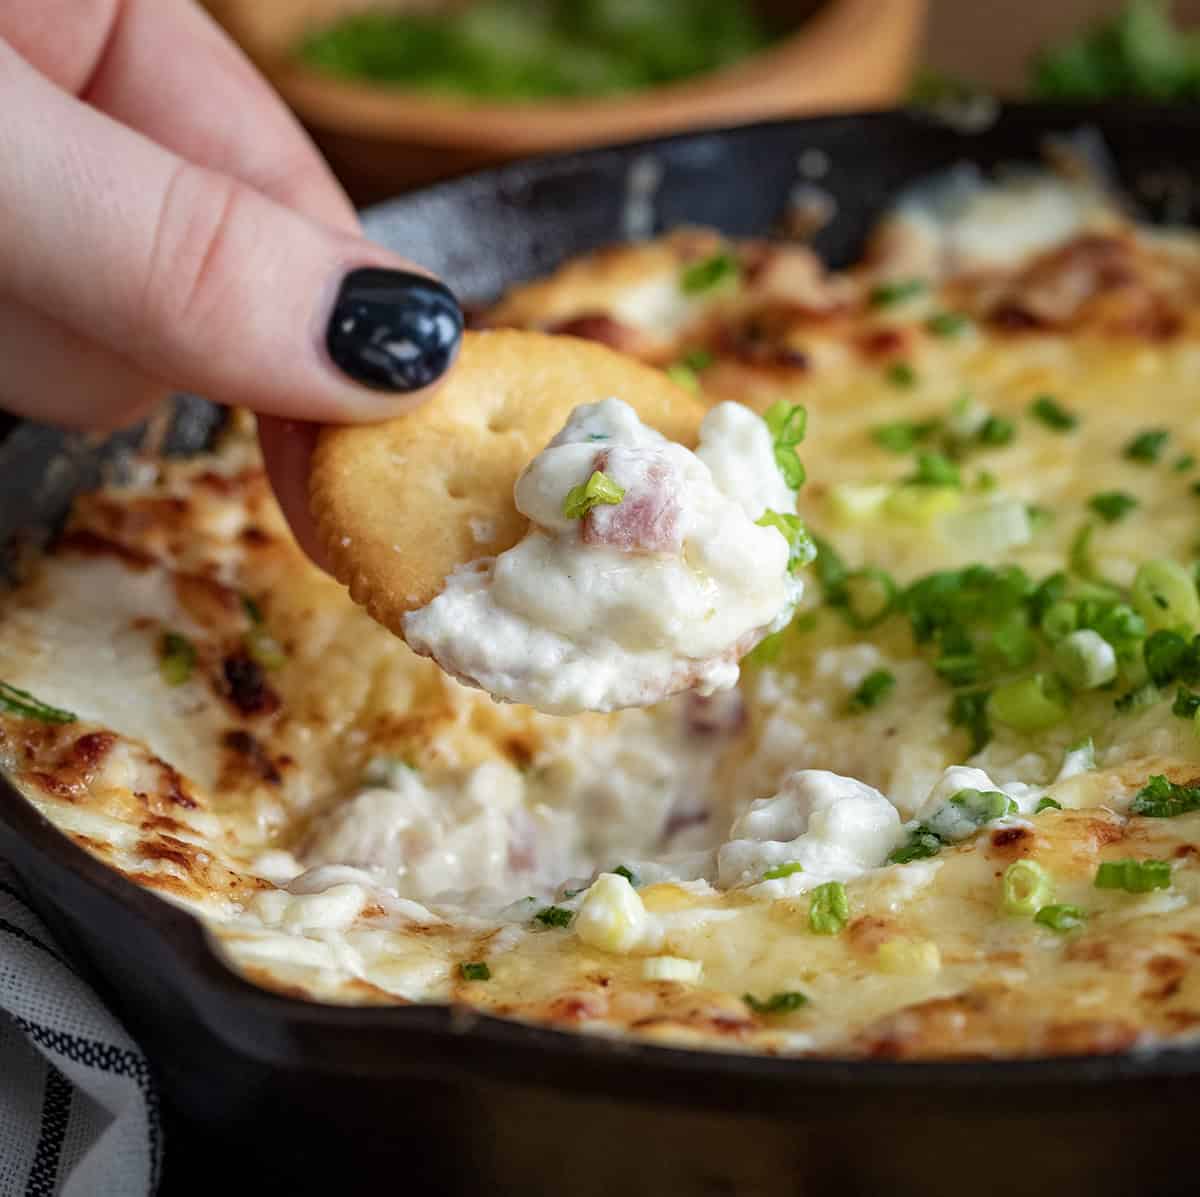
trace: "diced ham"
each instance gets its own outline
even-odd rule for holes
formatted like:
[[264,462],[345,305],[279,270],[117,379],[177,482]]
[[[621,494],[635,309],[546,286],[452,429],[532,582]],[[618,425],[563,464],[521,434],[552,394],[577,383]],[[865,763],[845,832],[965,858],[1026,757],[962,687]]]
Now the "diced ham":
[[585,544],[607,546],[626,553],[678,553],[682,551],[683,534],[678,494],[671,469],[657,454],[643,450],[618,448],[598,455],[595,469],[605,473],[625,488],[625,494],[619,504],[599,504],[583,519],[582,538]]

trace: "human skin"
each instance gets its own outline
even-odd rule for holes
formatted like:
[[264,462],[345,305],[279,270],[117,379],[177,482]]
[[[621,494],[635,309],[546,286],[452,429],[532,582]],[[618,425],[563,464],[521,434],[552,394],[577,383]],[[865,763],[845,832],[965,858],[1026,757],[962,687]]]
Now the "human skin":
[[[191,0],[8,0],[0,6],[0,397],[0,406],[26,417],[70,427],[104,430],[136,422],[176,388],[255,410],[271,483],[300,544],[321,563],[307,507],[308,458],[320,424],[383,420],[422,401],[456,349],[462,321],[452,297],[410,262],[362,239],[353,207],[293,116],[211,18]],[[358,368],[356,342],[326,347],[331,320],[343,328],[354,272],[369,266],[384,270],[385,323],[404,325],[414,300],[439,305],[440,342],[402,377]]]

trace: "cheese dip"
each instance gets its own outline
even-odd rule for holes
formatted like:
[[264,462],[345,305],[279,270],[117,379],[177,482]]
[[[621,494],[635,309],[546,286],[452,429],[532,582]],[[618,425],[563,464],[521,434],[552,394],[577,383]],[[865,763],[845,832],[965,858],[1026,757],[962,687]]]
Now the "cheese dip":
[[765,636],[787,624],[804,588],[793,573],[807,539],[794,514],[796,496],[777,465],[772,434],[763,418],[735,402],[718,403],[703,420],[695,453],[643,425],[630,405],[612,398],[575,409],[562,431],[533,459],[514,485],[515,504],[532,526],[522,542],[495,558],[480,560],[454,571],[440,596],[405,618],[405,638],[413,649],[436,660],[445,670],[503,700],[520,702],[554,714],[647,705],[686,688],[707,694],[736,684],[739,659]]

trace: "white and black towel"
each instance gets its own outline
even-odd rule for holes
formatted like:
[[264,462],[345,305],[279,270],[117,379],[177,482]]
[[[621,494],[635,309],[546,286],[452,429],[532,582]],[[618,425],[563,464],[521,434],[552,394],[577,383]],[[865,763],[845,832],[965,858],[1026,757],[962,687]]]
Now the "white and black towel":
[[40,919],[31,911],[11,870],[0,861],[0,1197],[139,1197],[155,1193],[162,1159],[162,1137],[156,1093],[145,1057],[117,1020],[62,955]]

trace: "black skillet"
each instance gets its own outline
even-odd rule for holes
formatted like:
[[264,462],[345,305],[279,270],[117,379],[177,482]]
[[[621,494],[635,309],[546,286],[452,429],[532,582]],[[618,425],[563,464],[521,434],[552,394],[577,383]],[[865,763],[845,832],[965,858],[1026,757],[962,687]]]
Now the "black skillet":
[[[1200,1080],[1200,1049],[1061,1060],[923,1063],[774,1059],[670,1050],[530,1027],[436,1007],[349,1009],[310,1004],[257,990],[218,964],[195,920],[109,871],[60,835],[0,781],[0,853],[13,862],[64,943],[123,1016],[154,1062],[172,1121],[167,1170],[171,1192],[550,1194],[592,1195],[853,1194],[937,1197],[1055,1193],[1063,1197],[1196,1192],[1198,1171],[1193,1100]],[[655,204],[658,227],[700,221],[736,234],[762,234],[774,227],[797,180],[797,160],[804,151],[806,170],[836,202],[836,217],[815,242],[835,265],[850,261],[870,223],[906,182],[965,159],[985,166],[1036,158],[1045,135],[1099,130],[1120,183],[1149,215],[1188,220],[1200,167],[1200,109],[1121,108],[1013,108],[973,133],[915,114],[873,114],[751,127],[521,164],[443,185],[378,207],[367,215],[370,233],[438,271],[468,299],[480,299],[623,233],[631,165],[650,152],[663,170]],[[95,481],[105,450],[24,424],[0,448],[0,542],[52,527],[72,494]],[[214,424],[212,408],[187,401],[169,443],[177,452],[200,449]]]

